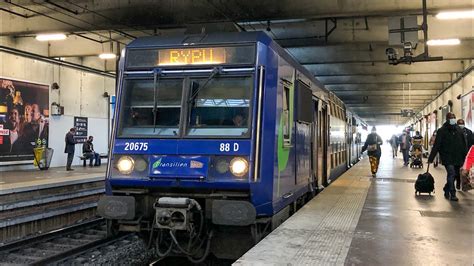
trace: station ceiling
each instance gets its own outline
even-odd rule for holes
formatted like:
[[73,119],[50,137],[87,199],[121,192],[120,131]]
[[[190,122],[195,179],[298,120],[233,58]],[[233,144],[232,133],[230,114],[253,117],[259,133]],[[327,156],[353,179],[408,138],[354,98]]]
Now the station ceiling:
[[[398,115],[401,109],[410,108],[420,110],[450,84],[471,64],[474,57],[474,20],[438,20],[434,15],[441,11],[474,9],[472,0],[427,0],[429,39],[459,38],[462,44],[455,46],[434,46],[429,49],[430,56],[444,56],[444,61],[420,62],[409,65],[389,65],[385,51],[388,46],[388,17],[418,15],[418,25],[422,20],[422,0],[278,0],[181,0],[147,0],[113,0],[105,1],[89,0],[47,1],[5,0],[0,2],[0,37],[34,38],[37,33],[54,32],[65,32],[69,37],[65,41],[49,43],[48,56],[58,58],[91,58],[112,48],[115,52],[135,38],[140,36],[219,31],[265,31],[273,38],[361,117],[371,124],[403,123],[406,119]],[[423,51],[423,35],[420,30],[418,48],[414,51],[415,55]],[[114,64],[93,65],[106,71],[115,71]]]

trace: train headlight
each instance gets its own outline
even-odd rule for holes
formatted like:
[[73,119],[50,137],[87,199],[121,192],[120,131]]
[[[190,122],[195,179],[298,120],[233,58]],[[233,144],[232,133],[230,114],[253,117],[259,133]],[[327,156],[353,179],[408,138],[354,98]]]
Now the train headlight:
[[242,177],[242,176],[246,175],[249,169],[249,165],[247,160],[243,158],[239,157],[237,157],[231,160],[229,167],[232,174],[238,177]]
[[128,156],[121,156],[117,163],[117,168],[121,174],[124,174],[126,175],[131,174],[135,166],[135,162],[132,157]]
[[137,158],[135,158],[134,167],[135,170],[139,172],[143,172],[144,171],[148,168],[148,164],[143,158],[139,157]]
[[229,164],[228,160],[224,159],[219,159],[215,165],[216,165],[216,169],[218,173],[222,174],[226,173],[229,169]]

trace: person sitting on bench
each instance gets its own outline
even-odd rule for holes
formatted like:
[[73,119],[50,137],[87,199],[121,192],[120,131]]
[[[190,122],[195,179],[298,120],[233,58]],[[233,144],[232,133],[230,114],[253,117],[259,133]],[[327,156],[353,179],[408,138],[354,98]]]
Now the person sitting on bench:
[[95,162],[94,166],[99,166],[101,165],[101,161],[99,153],[95,153],[92,141],[93,143],[93,136],[89,136],[87,141],[83,143],[83,155],[86,159],[90,159],[89,166],[92,167],[93,165],[93,161],[95,158]]

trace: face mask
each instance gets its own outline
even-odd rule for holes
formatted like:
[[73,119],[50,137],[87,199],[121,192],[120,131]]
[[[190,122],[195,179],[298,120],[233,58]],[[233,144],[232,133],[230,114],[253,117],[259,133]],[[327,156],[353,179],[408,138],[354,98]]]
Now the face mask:
[[455,118],[451,119],[449,119],[449,124],[452,125],[456,125],[457,122]]
[[371,131],[372,133],[376,133],[376,131]]
[[465,125],[459,125],[460,128],[463,129],[465,128]]

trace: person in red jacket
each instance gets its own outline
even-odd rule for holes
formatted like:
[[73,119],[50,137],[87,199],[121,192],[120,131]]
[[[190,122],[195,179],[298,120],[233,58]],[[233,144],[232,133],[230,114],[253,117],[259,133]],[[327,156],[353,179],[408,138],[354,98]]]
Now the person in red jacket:
[[470,180],[470,170],[474,163],[474,146],[472,146],[469,151],[465,159],[464,164],[462,167],[461,171],[462,189],[464,191],[466,191],[472,189],[472,180]]

